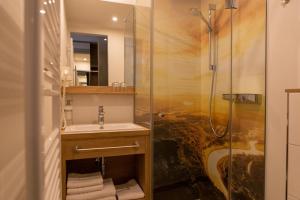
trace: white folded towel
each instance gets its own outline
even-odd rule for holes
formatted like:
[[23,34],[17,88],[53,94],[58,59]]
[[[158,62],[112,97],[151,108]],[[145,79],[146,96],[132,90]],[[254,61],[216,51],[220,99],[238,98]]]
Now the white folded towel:
[[117,200],[116,196],[112,196],[110,197],[106,197],[98,199],[94,199],[97,200]]
[[89,200],[102,199],[108,197],[112,197],[116,195],[116,190],[113,182],[112,179],[105,179],[103,182],[103,186],[104,186],[102,190],[101,191],[97,191],[85,193],[69,195],[67,195],[66,199],[69,200]]
[[68,177],[67,184],[67,188],[77,188],[93,186],[98,185],[103,185],[103,180],[102,176],[100,172],[96,172],[98,173],[82,174],[69,174]]
[[101,185],[97,185],[85,187],[77,188],[67,188],[67,193],[68,195],[77,194],[86,193],[90,192],[99,191],[103,190],[103,186],[104,187],[102,183]]
[[101,172],[95,172],[93,173],[86,173],[82,174],[78,173],[72,173],[68,174],[68,178],[72,180],[85,179],[96,177],[100,176],[102,178]]
[[145,195],[141,188],[134,179],[133,179],[124,184],[120,185],[116,185],[118,200],[128,200],[139,199],[144,198]]

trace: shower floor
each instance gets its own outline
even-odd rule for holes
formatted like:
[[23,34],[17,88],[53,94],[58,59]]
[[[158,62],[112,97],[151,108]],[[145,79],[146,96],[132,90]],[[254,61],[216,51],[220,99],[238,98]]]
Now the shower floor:
[[207,178],[203,178],[203,180],[199,180],[195,182],[188,181],[179,183],[155,189],[154,192],[154,200],[207,200],[225,200],[225,199],[224,195],[220,192],[216,191],[216,190],[209,180],[204,180]]

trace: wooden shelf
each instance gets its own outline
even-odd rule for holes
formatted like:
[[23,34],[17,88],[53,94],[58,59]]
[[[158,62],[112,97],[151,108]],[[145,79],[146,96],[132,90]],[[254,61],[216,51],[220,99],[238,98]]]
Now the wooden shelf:
[[286,89],[285,92],[288,93],[300,93],[300,89]]
[[129,86],[125,88],[114,88],[111,86],[72,86],[66,88],[66,94],[76,94],[80,95],[95,94],[115,95],[133,95],[134,93],[134,87],[130,86]]

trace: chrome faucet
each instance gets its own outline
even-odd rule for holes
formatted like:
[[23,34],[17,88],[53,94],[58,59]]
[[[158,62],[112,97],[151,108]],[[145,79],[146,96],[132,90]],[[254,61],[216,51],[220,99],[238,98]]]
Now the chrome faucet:
[[104,127],[104,107],[103,106],[99,106],[98,111],[98,124],[100,125],[100,129],[103,129]]

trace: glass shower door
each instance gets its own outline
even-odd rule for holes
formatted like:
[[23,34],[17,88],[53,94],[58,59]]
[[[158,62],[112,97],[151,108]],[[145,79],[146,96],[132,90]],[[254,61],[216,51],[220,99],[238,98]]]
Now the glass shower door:
[[265,52],[266,46],[266,0],[239,0],[238,8],[233,10],[232,29],[232,41],[233,47],[232,52],[233,56],[232,69],[232,88],[235,99],[232,109],[232,149],[231,170],[232,174],[231,183],[231,200],[249,199],[260,200],[264,200],[265,160],[264,152],[265,136],[265,82],[266,56]]
[[[230,149],[229,125],[230,121],[230,100],[228,96],[231,92],[231,10],[225,10],[224,1],[202,0],[166,0],[162,1],[154,0],[153,21],[153,127],[153,173],[154,177],[153,186],[155,200],[192,200],[196,199],[207,200],[223,200],[229,198],[228,186]],[[209,64],[214,65],[216,71],[212,85],[213,72]],[[226,133],[224,137],[216,137],[222,134]],[[215,129],[215,135],[211,129]],[[209,21],[209,11],[211,16]]]

